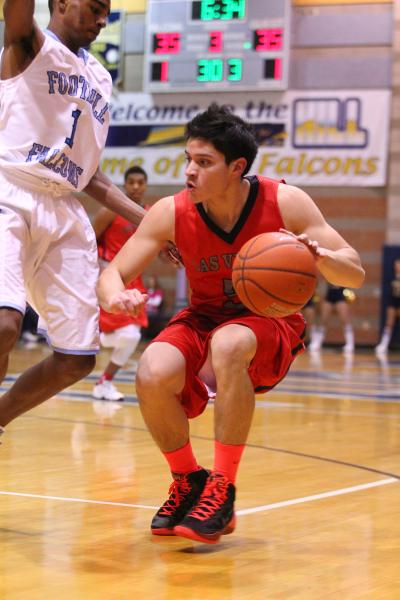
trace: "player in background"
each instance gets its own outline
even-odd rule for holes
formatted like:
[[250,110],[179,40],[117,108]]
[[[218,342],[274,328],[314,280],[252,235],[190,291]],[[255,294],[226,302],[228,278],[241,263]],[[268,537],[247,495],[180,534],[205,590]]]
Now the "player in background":
[[152,339],[161,331],[165,324],[164,306],[165,294],[158,281],[155,276],[149,276],[146,281],[147,293],[146,310],[148,321],[148,325],[144,333],[147,339]]
[[345,342],[343,348],[343,352],[350,355],[354,353],[354,333],[351,320],[351,315],[350,304],[355,298],[354,292],[343,287],[334,285],[328,285],[326,291],[325,298],[321,301],[320,314],[321,324],[315,327],[312,333],[309,348],[310,352],[318,352],[321,348],[325,338],[327,324],[332,313],[336,312],[342,324]]
[[317,328],[317,323],[316,325],[317,317],[317,308],[318,302],[317,295],[315,292],[314,294],[303,307],[301,311],[305,319],[307,324],[306,337],[305,342],[309,345],[315,335]]
[[36,406],[89,373],[93,368],[98,347],[98,305],[95,289],[98,273],[97,248],[95,234],[84,209],[72,193],[85,191],[105,206],[138,225],[145,211],[130,200],[99,171],[98,163],[107,138],[112,83],[109,73],[85,50],[105,26],[110,9],[110,0],[49,0],[50,22],[46,31],[40,31],[34,19],[35,0],[4,0],[4,45],[0,61],[0,382],[6,374],[9,354],[18,338],[27,300],[40,315],[39,330],[44,330],[53,349],[52,354],[23,373],[0,399],[0,431],[17,416]]
[[385,323],[380,342],[376,347],[375,351],[378,356],[384,356],[387,354],[396,321],[400,315],[400,258],[393,261],[394,277],[390,283],[390,294],[388,304],[386,308],[386,316]]
[[[252,127],[225,108],[212,103],[209,109],[195,117],[186,127],[186,188],[176,195],[163,198],[150,209],[134,236],[124,246],[100,277],[98,291],[101,304],[107,311],[134,315],[141,310],[145,300],[141,295],[125,288],[125,283],[140,273],[157,254],[166,239],[174,240],[183,259],[191,291],[190,306],[178,313],[146,349],[140,359],[136,381],[136,387],[142,413],[150,432],[169,465],[173,478],[169,497],[153,518],[151,528],[154,535],[177,535],[208,543],[216,543],[222,534],[232,532],[235,526],[234,502],[237,471],[249,432],[255,405],[255,393],[268,390],[284,377],[296,355],[304,349],[304,320],[300,312],[284,318],[269,318],[255,315],[240,304],[232,286],[232,261],[244,242],[258,234],[283,228],[311,248],[322,276],[334,284],[359,287],[365,278],[358,254],[325,220],[309,196],[302,190],[264,177],[247,175],[257,152],[257,144]],[[214,413],[215,438],[213,470],[209,472],[198,464],[191,447],[188,420],[202,413],[208,401],[208,390],[216,393]]]
[[[101,376],[94,386],[92,394],[94,398],[115,401],[122,401],[125,396],[113,385],[113,378],[120,368],[124,366],[135,351],[141,338],[141,328],[149,325],[145,309],[136,317],[119,314],[111,314],[100,308],[100,339],[102,347],[113,348],[110,360]],[[127,220],[106,208],[102,207],[98,212],[93,222],[93,226],[98,244],[100,263],[101,268],[105,268],[125,243],[136,230],[136,226]],[[124,189],[128,198],[144,208],[144,198],[147,188],[147,173],[139,166],[133,166],[124,173]],[[127,288],[138,288],[142,293],[146,293],[146,289],[140,276],[129,282]]]

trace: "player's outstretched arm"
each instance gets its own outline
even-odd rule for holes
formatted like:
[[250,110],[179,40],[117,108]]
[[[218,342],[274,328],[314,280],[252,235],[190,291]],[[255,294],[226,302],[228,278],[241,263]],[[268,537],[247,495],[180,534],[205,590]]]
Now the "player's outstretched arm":
[[43,44],[44,36],[35,22],[34,16],[35,0],[5,0],[3,9],[5,25],[4,40],[4,50],[1,63],[1,78],[7,79],[15,76],[23,72],[36,56]]
[[84,190],[84,192],[88,194],[105,207],[114,212],[120,215],[136,225],[139,225],[146,213],[143,208],[131,200],[115,185],[111,181],[111,180],[98,169]]
[[129,314],[135,317],[143,307],[146,297],[136,290],[125,290],[125,285],[140,274],[149,263],[154,259],[169,240],[174,240],[175,218],[173,197],[166,197],[157,202],[148,212],[135,233],[126,243],[103,272],[100,277],[97,288],[98,297],[101,305],[107,312]]
[[286,230],[294,235],[301,241],[309,246],[316,256],[318,268],[324,277],[332,284],[346,287],[359,288],[363,283],[366,274],[362,267],[359,255],[334,228],[327,223],[322,214],[311,198],[302,190],[295,187],[281,184],[278,190],[278,202]]

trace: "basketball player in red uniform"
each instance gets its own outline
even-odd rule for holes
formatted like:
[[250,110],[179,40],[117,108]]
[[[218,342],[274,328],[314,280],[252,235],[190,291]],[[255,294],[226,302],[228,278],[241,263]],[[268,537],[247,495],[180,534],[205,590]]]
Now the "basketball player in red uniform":
[[[146,349],[140,360],[136,383],[142,414],[155,441],[168,462],[173,478],[169,497],[153,518],[151,528],[154,535],[177,535],[208,543],[216,543],[222,534],[231,533],[235,526],[234,502],[236,474],[248,435],[255,405],[255,393],[269,390],[284,377],[296,355],[303,351],[304,321],[300,313],[283,318],[268,318],[252,314],[240,304],[231,284],[232,260],[244,242],[258,234],[284,228],[312,249],[320,272],[330,283],[356,288],[362,285],[364,274],[358,254],[326,221],[310,197],[300,189],[258,176],[246,176],[256,155],[257,146],[252,127],[225,108],[212,103],[208,110],[196,116],[188,125],[186,131],[186,189],[174,196],[163,198],[147,213],[135,236],[128,241],[99,279],[98,293],[103,307],[112,312],[136,315],[146,300],[138,290],[124,290],[124,283],[141,272],[168,239],[175,241],[184,262],[191,291],[190,305],[173,318],[167,327]],[[209,389],[215,393],[215,454],[213,471],[209,472],[198,465],[190,444],[188,419],[199,415],[207,405]]]
[[[109,313],[100,308],[100,340],[103,347],[113,348],[110,360],[101,376],[94,386],[92,394],[95,398],[113,401],[120,401],[124,399],[123,394],[118,391],[113,383],[113,378],[120,368],[124,366],[130,357],[134,353],[141,338],[141,328],[149,325],[145,309],[136,318],[129,315]],[[137,227],[126,219],[110,210],[104,207],[97,212],[93,225],[98,245],[101,267],[105,268],[135,231]],[[140,206],[143,206],[147,185],[147,173],[139,166],[133,166],[124,173],[124,189],[128,198]],[[138,288],[142,293],[146,292],[141,275],[128,284],[127,288]]]

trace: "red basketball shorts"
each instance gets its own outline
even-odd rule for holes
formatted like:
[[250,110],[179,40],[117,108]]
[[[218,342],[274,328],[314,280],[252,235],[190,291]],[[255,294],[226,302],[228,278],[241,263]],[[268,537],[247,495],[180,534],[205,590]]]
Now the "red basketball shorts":
[[180,350],[186,361],[186,381],[181,397],[182,404],[188,417],[192,418],[197,416],[203,412],[209,399],[207,389],[198,374],[208,355],[208,345],[213,332],[229,324],[240,324],[250,328],[257,337],[257,350],[248,371],[255,393],[265,393],[274,387],[286,374],[296,356],[305,350],[304,340],[305,322],[301,314],[297,313],[283,319],[270,318],[249,314],[231,319],[218,324],[204,316],[196,314],[189,308],[182,311],[172,319],[164,330],[155,338],[152,342],[166,342]]

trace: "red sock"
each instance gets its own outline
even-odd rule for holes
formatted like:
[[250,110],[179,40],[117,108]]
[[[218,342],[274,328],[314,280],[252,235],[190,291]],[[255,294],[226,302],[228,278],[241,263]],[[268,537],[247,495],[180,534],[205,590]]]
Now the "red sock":
[[100,384],[101,384],[105,381],[110,381],[113,379],[113,375],[112,375],[108,373],[104,372],[100,378],[97,383]]
[[244,452],[245,444],[237,445],[223,444],[216,440],[215,445],[214,471],[223,474],[231,483],[235,483],[237,472],[243,451]]
[[188,441],[184,446],[174,451],[168,452],[163,452],[164,455],[170,467],[171,472],[174,474],[182,474],[189,473],[195,471],[199,469],[195,456],[194,456],[190,441]]

